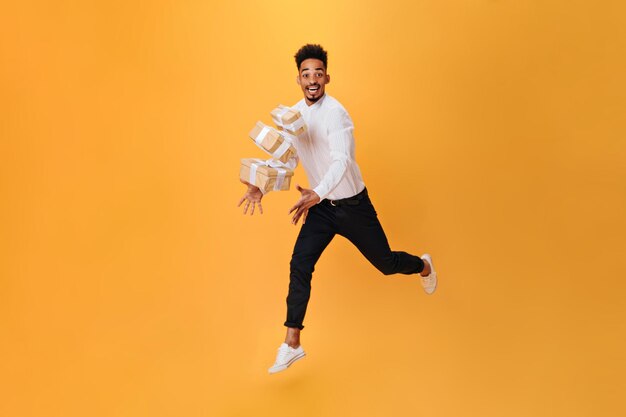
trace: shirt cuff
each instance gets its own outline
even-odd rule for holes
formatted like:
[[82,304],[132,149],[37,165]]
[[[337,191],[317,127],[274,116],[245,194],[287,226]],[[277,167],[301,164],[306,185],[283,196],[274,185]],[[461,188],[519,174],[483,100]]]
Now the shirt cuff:
[[327,196],[328,192],[325,192],[322,186],[319,186],[312,190],[320,197],[320,202]]

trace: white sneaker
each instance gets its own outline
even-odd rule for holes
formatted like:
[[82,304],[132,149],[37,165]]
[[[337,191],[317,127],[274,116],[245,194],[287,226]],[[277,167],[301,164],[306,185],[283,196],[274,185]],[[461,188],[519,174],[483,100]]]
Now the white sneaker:
[[269,370],[270,374],[276,373],[282,371],[286,369],[292,364],[296,361],[304,357],[305,353],[302,346],[295,348],[289,347],[286,343],[282,343],[278,350],[278,352],[275,363]]
[[431,271],[428,276],[424,277],[420,275],[421,284],[425,292],[430,295],[434,292],[437,286],[437,275],[435,270],[433,264],[430,254],[424,254],[421,258],[426,260],[430,265]]

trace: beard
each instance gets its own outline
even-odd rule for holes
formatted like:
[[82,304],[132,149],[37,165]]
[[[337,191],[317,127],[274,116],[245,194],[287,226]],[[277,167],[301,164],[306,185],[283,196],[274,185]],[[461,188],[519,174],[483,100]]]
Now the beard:
[[315,103],[325,95],[325,92],[322,92],[319,96],[315,97],[312,97],[308,91],[309,90],[305,90],[305,96],[308,101]]
[[318,97],[316,97],[310,98],[312,97],[307,97],[307,99],[311,102],[317,102],[322,96]]

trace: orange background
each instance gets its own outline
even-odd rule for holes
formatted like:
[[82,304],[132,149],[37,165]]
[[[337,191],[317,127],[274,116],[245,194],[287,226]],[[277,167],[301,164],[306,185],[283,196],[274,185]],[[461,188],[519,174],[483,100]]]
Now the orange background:
[[[626,7],[622,1],[416,1],[219,2],[146,1],[18,1],[3,4],[0,16],[0,235],[0,415],[9,417],[104,416],[477,416],[624,416],[625,375],[626,127]],[[237,180],[239,158],[263,156],[246,135],[257,120],[270,121],[268,112],[279,103],[291,105],[301,98],[292,55],[305,42],[319,42],[329,50],[329,92],[346,106],[356,125],[357,159],[393,249],[433,253],[441,283],[434,297],[424,295],[415,277],[381,275],[349,244],[338,236],[318,263],[302,342],[309,356],[283,374],[267,375],[283,336],[289,259],[298,229],[290,225],[286,210],[299,198],[295,190],[266,196],[264,216],[243,217],[235,205],[244,190]],[[298,167],[295,182],[306,185],[305,173]]]

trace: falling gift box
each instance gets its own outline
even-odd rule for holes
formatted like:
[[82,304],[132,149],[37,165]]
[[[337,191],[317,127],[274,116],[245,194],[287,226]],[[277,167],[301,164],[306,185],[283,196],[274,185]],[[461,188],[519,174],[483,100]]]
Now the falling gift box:
[[278,129],[287,131],[289,134],[297,136],[300,135],[306,131],[306,125],[299,111],[296,110],[283,105],[280,105],[270,112],[271,116]]
[[258,187],[265,193],[272,190],[276,191],[285,190],[289,190],[291,177],[293,176],[293,171],[287,168],[281,163],[275,160],[269,160],[265,161],[261,159],[253,158],[245,158],[241,160],[240,178]]
[[259,121],[249,133],[250,138],[253,139],[258,146],[269,154],[274,158],[282,162],[286,162],[291,158],[295,157],[296,152],[288,137],[284,134],[273,128]]

